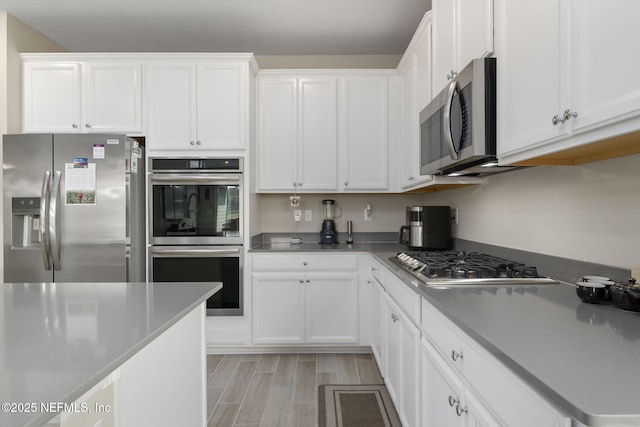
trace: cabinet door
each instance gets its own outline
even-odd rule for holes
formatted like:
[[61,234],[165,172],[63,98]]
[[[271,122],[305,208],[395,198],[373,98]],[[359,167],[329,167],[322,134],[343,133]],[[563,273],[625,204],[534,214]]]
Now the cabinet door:
[[396,406],[403,426],[418,426],[420,418],[420,408],[421,404],[420,393],[420,379],[417,373],[420,372],[420,332],[417,326],[412,323],[401,311],[399,315],[398,327],[399,339],[399,400]]
[[85,115],[85,119],[81,125],[86,132],[115,132],[142,133],[142,102],[141,63],[87,63],[85,67],[85,81],[86,93],[83,97],[83,111]]
[[440,426],[455,427],[463,427],[465,418],[457,415],[455,406],[459,404],[462,399],[463,387],[461,383],[455,376],[440,360],[439,356],[424,338],[421,343],[421,426],[426,427]]
[[153,63],[148,65],[148,85],[147,89],[148,99],[148,150],[183,150],[197,147],[195,128],[196,96],[196,63]]
[[399,308],[386,292],[383,297],[383,349],[384,371],[385,373],[384,380],[390,395],[395,404],[398,405],[399,363],[399,331],[398,316]]
[[432,25],[433,39],[433,91],[434,95],[439,93],[447,84],[452,71],[460,71],[455,68],[455,49],[456,45],[455,36],[456,32],[455,21],[455,0],[432,0],[432,17],[433,21]]
[[384,290],[375,278],[371,278],[372,283],[371,284],[372,308],[371,312],[372,316],[371,320],[372,334],[372,352],[383,377],[385,377],[386,373],[383,356],[383,304]]
[[283,275],[254,274],[252,278],[252,331],[254,344],[301,344],[305,342],[305,287],[304,276],[299,274]]
[[625,113],[640,114],[640,56],[631,52],[637,51],[637,41],[640,35],[637,19],[640,14],[640,2],[630,2],[622,0],[600,1],[590,0],[576,3],[572,12],[574,32],[573,51],[575,58],[571,75],[573,86],[573,104],[565,108],[572,108],[579,115],[570,121],[574,130],[594,125],[612,118],[626,118]]
[[297,80],[293,78],[279,78],[277,79],[259,79],[258,99],[258,187],[260,191],[292,191],[297,185]]
[[23,112],[23,132],[80,132],[80,64],[76,63],[58,64],[36,63],[25,63],[24,67]]
[[358,285],[357,274],[349,274],[337,276],[322,274],[308,274],[305,279],[306,295],[306,343],[326,343],[358,343]]
[[339,157],[341,174],[340,187],[343,191],[360,191],[383,190],[388,189],[388,82],[386,77],[348,77],[343,79],[342,98],[340,104],[343,108],[341,126],[341,153]]
[[493,52],[493,0],[456,0],[456,51],[455,68],[458,72],[467,66],[473,59],[485,57]]
[[324,78],[304,78],[299,80],[298,149],[297,155],[299,191],[337,191],[337,186],[338,132],[337,125],[338,114],[337,107],[337,78],[332,77]]
[[245,145],[246,132],[247,88],[245,74],[245,64],[240,63],[200,62],[197,66],[197,139],[202,144],[197,147],[201,149],[243,149]]
[[564,104],[568,106],[570,82],[561,76],[566,76],[567,60],[570,56],[567,44],[567,37],[562,30],[565,26],[567,2],[560,0],[544,0],[533,2],[525,8],[520,4],[506,0],[497,0],[498,7],[499,29],[497,55],[497,107],[498,125],[497,146],[498,156],[511,152],[515,152],[557,137],[568,132],[570,126],[566,123],[553,126],[552,117],[562,113]]

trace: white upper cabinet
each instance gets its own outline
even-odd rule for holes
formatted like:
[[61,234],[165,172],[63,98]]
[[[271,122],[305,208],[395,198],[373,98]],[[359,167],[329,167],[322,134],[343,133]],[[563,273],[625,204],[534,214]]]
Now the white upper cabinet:
[[568,132],[567,124],[552,125],[553,116],[560,114],[563,105],[569,106],[569,93],[570,83],[568,79],[569,41],[563,31],[564,24],[567,20],[566,2],[562,0],[542,0],[526,6],[505,0],[500,2],[497,15],[499,23],[497,54],[497,118],[498,131],[497,148],[499,156],[514,150],[557,137]]
[[384,191],[388,190],[389,80],[395,77],[395,72],[374,72],[342,73],[338,71],[308,72],[290,71],[262,72],[258,79],[258,123],[257,128],[258,192],[289,192]]
[[574,164],[638,152],[637,142],[623,140],[607,140],[612,137],[635,131],[640,127],[640,75],[636,72],[640,65],[640,57],[629,53],[635,51],[640,29],[635,21],[640,14],[640,3],[618,0],[606,2],[595,0],[580,2],[570,2],[558,0],[544,0],[523,6],[508,0],[496,0],[497,17],[496,30],[497,41],[496,51],[498,75],[498,155],[501,163],[546,164]]
[[447,83],[473,59],[488,56],[493,52],[493,0],[432,0],[433,35],[433,94],[437,94],[445,87]]
[[146,69],[149,150],[241,150],[245,148],[248,117],[248,104],[249,76],[247,62],[221,61],[176,61],[154,61],[147,64]]
[[410,189],[432,180],[434,176],[428,175],[420,175],[420,146],[419,113],[431,100],[431,13],[427,13],[423,19],[400,63],[398,69],[400,79],[401,101],[401,143],[399,172],[400,176],[400,186],[404,189]]
[[259,79],[258,112],[258,191],[337,191],[337,77],[308,76],[301,78],[277,75]]
[[388,189],[388,158],[389,114],[388,110],[389,100],[389,85],[387,76],[355,76],[342,79],[341,103],[342,113],[340,124],[340,155],[338,159],[340,174],[340,187],[342,191],[382,191]]
[[147,91],[148,133],[150,149],[182,149],[195,148],[198,141],[201,146],[201,141],[196,140],[195,124],[196,108],[196,63],[183,63],[155,63],[147,64],[146,75]]
[[120,132],[132,134],[138,134],[143,132],[142,103],[141,63],[116,61],[110,62],[69,62],[69,56],[62,59],[51,56],[34,60],[27,55],[23,55],[24,64],[23,101],[23,132]]

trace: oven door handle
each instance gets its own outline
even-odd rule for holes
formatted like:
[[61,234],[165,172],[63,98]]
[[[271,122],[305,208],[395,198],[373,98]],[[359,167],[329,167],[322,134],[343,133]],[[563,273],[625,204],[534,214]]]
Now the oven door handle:
[[152,255],[168,257],[192,257],[215,256],[236,255],[240,255],[240,249],[235,248],[231,249],[226,248],[224,249],[217,249],[199,248],[195,249],[185,248],[151,248]]
[[177,184],[175,183],[201,183],[205,182],[209,183],[222,181],[231,182],[239,182],[241,177],[233,175],[223,175],[191,174],[187,175],[181,174],[150,174],[150,181],[152,182]]

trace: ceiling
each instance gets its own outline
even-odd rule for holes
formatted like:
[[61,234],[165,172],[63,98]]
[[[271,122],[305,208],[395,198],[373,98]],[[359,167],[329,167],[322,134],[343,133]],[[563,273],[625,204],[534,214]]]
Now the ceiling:
[[431,0],[98,0],[2,0],[2,9],[70,52],[252,52],[258,55],[398,55],[404,52],[424,13],[431,8]]

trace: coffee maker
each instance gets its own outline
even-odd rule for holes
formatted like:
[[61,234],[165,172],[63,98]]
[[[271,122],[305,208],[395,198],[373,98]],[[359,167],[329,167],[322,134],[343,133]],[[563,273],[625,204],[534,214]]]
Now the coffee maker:
[[406,217],[407,225],[400,227],[399,243],[407,245],[410,249],[419,250],[441,250],[451,248],[451,229],[450,206],[410,206],[406,208]]
[[336,200],[326,199],[322,201],[323,207],[323,218],[322,227],[320,233],[320,244],[338,244],[337,238],[338,234],[336,230],[335,223],[335,212],[336,208],[335,201]]

